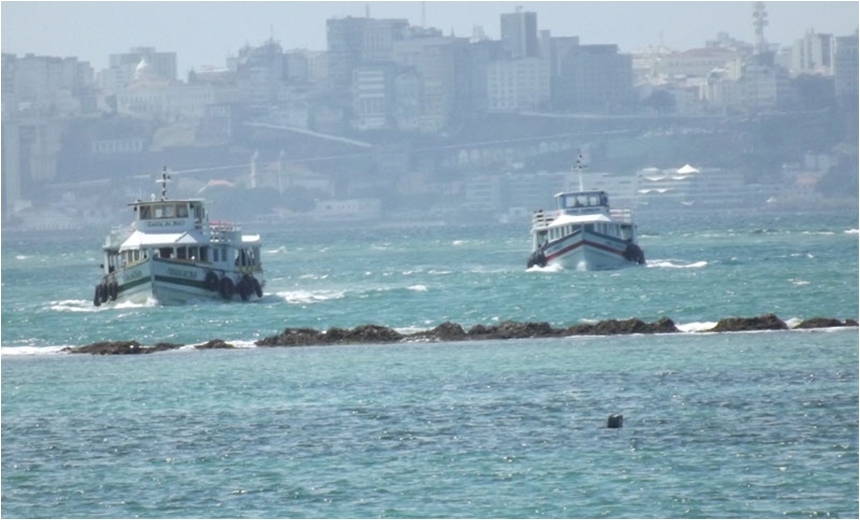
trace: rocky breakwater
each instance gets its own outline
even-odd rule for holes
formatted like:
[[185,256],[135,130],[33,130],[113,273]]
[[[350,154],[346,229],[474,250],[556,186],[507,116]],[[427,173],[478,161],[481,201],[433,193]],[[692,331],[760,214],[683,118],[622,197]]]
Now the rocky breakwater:
[[[286,328],[278,334],[254,342],[259,347],[291,347],[362,344],[388,344],[404,342],[442,342],[544,338],[579,336],[599,336],[641,334],[663,334],[680,332],[673,320],[665,317],[650,323],[634,318],[623,320],[610,319],[591,323],[580,323],[564,328],[555,328],[546,322],[521,322],[507,321],[494,325],[474,325],[467,331],[457,323],[445,322],[432,329],[409,334],[404,334],[384,326],[368,324],[349,329],[334,327],[324,331],[308,328]],[[146,354],[181,348],[185,345],[170,343],[157,343],[150,348],[133,341],[105,341],[79,347],[70,347],[62,350],[69,353],[103,355]],[[735,317],[722,319],[713,328],[702,331],[719,333],[772,330],[786,330],[791,327],[772,313],[757,317]],[[816,317],[799,322],[793,329],[808,329],[838,327],[858,327],[858,322],[852,319],[843,320]],[[215,339],[192,347],[196,349],[230,349],[236,347],[219,339]]]

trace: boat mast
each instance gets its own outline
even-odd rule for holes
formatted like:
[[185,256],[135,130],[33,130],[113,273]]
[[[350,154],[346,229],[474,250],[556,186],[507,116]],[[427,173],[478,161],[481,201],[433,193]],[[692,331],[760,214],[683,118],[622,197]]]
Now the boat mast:
[[585,167],[583,154],[580,152],[577,159],[576,164],[573,169],[578,172],[579,180],[579,191],[582,192],[584,191],[584,187],[582,175],[582,171]]
[[169,173],[168,175],[166,167],[164,165],[161,179],[155,182],[162,184],[162,201],[167,200],[167,184],[170,179]]

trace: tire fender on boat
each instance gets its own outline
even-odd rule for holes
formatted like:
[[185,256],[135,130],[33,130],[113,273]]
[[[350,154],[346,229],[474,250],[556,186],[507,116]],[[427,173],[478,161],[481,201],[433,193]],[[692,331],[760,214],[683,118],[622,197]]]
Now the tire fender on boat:
[[101,295],[102,287],[100,283],[95,286],[95,290],[93,300],[93,305],[98,308],[101,304]]
[[253,289],[258,298],[262,298],[263,294],[262,288],[260,283],[255,277],[251,276],[252,283],[253,285]]
[[207,290],[214,291],[219,291],[219,279],[216,273],[212,271],[208,271],[205,277],[205,286]]
[[219,291],[222,297],[227,300],[231,300],[235,290],[235,286],[231,279],[225,276],[221,280],[219,286]]
[[99,296],[101,303],[106,303],[109,297],[109,292],[108,283],[104,282],[99,284],[99,290],[100,288]]
[[250,276],[246,274],[242,278],[239,283],[237,288],[241,298],[243,301],[247,301],[253,289],[251,279],[250,281]]
[[108,284],[108,294],[110,301],[116,301],[118,294],[118,284],[115,280],[111,280]]

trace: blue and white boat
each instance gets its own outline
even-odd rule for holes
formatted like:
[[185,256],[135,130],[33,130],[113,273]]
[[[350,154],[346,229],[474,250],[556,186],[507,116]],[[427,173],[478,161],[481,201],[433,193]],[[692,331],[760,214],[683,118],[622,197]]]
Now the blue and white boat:
[[103,245],[103,275],[95,287],[93,303],[96,307],[109,302],[123,302],[146,303],[150,298],[161,304],[179,304],[208,299],[233,300],[237,294],[242,301],[262,297],[265,281],[261,259],[261,240],[259,235],[245,235],[236,224],[210,221],[205,201],[201,199],[168,199],[167,194],[168,173],[166,168],[161,177],[162,195],[160,200],[136,201],[129,204],[135,218],[129,227],[112,231]]
[[636,236],[637,228],[632,219],[629,211],[613,212],[610,208],[607,194],[603,191],[589,191],[562,192],[555,195],[557,209],[553,211],[538,210],[533,213],[531,230],[532,250],[527,262],[528,267],[557,264],[566,269],[585,270],[601,270],[616,269],[645,263],[644,253],[638,245]]

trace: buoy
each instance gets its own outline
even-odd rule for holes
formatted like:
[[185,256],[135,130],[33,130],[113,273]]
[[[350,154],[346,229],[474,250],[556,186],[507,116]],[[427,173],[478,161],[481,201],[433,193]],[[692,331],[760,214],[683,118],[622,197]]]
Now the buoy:
[[607,424],[607,428],[621,428],[623,424],[623,415],[619,414],[611,414],[608,418]]

